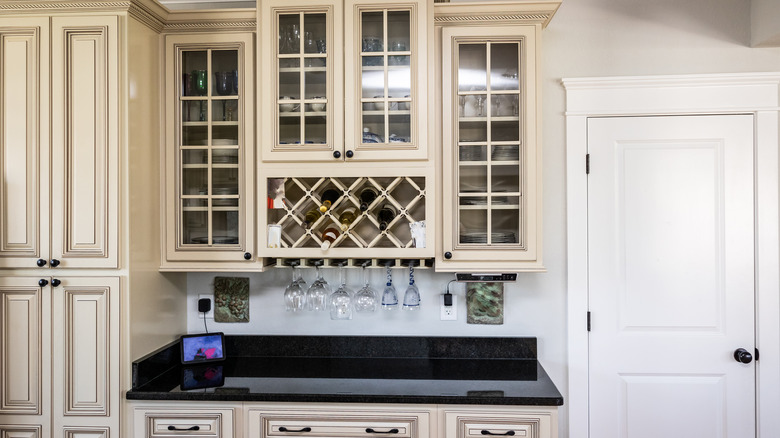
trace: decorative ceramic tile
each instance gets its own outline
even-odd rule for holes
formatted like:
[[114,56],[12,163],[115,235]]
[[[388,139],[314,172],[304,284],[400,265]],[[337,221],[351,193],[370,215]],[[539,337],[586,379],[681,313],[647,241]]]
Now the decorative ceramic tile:
[[503,301],[504,293],[504,283],[477,283],[467,283],[466,299],[467,305],[467,323],[472,324],[503,324],[503,319],[504,305]]
[[233,277],[215,277],[214,282],[214,294],[215,298],[214,319],[215,322],[249,322],[249,278]]

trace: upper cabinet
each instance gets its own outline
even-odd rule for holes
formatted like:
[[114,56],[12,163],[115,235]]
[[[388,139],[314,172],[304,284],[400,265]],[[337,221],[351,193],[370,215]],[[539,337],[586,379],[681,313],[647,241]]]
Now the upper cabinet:
[[430,138],[425,128],[429,119],[428,74],[431,4],[423,0],[400,3],[376,1],[296,1],[273,0],[261,2],[258,12],[261,41],[259,102],[261,106],[262,161],[370,161],[427,160]]
[[0,220],[0,267],[5,268],[118,268],[119,124],[118,16],[105,15],[52,17],[0,17],[0,79],[0,124],[3,128],[0,138],[2,216]]
[[210,270],[241,269],[261,269],[254,261],[254,192],[253,81],[253,36],[249,33],[229,33],[221,34],[202,33],[166,36],[166,142],[165,146],[166,226],[165,251],[162,269],[172,270],[205,268]]
[[441,248],[437,253],[437,271],[453,271],[467,269],[485,271],[545,271],[542,263],[541,202],[541,109],[538,77],[541,30],[559,3],[472,4],[458,4],[437,7],[437,35],[440,46],[442,152],[440,209],[442,220]]

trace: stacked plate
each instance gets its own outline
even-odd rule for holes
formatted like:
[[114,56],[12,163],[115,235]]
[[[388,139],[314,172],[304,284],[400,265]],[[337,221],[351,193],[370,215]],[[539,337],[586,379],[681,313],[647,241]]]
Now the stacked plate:
[[482,146],[476,146],[472,147],[459,147],[459,157],[460,161],[486,161],[485,152],[485,148]]
[[514,161],[519,159],[519,146],[515,145],[494,145],[492,150],[492,154],[491,156],[492,160],[503,161]]
[[[501,232],[491,232],[491,243],[495,244],[506,243],[517,243],[517,237],[515,231],[505,231]],[[487,243],[487,232],[466,232],[460,234],[460,242],[465,244],[474,243]]]

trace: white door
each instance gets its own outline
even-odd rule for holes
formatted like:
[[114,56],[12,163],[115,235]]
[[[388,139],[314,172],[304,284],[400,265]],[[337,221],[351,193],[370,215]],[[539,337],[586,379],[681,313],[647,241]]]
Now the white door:
[[754,354],[754,264],[753,117],[749,115],[707,116],[591,118],[588,123],[588,152],[591,158],[588,185],[589,308],[591,313],[589,368],[590,438],[692,438],[755,438],[755,362],[741,363],[733,357],[738,347]]

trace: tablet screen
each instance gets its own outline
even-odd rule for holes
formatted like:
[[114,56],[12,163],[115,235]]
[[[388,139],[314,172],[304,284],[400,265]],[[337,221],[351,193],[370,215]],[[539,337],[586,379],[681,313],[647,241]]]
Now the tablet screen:
[[182,336],[181,343],[182,363],[186,364],[191,363],[198,363],[225,360],[224,349],[224,337],[222,333],[207,333],[209,334],[186,335]]

